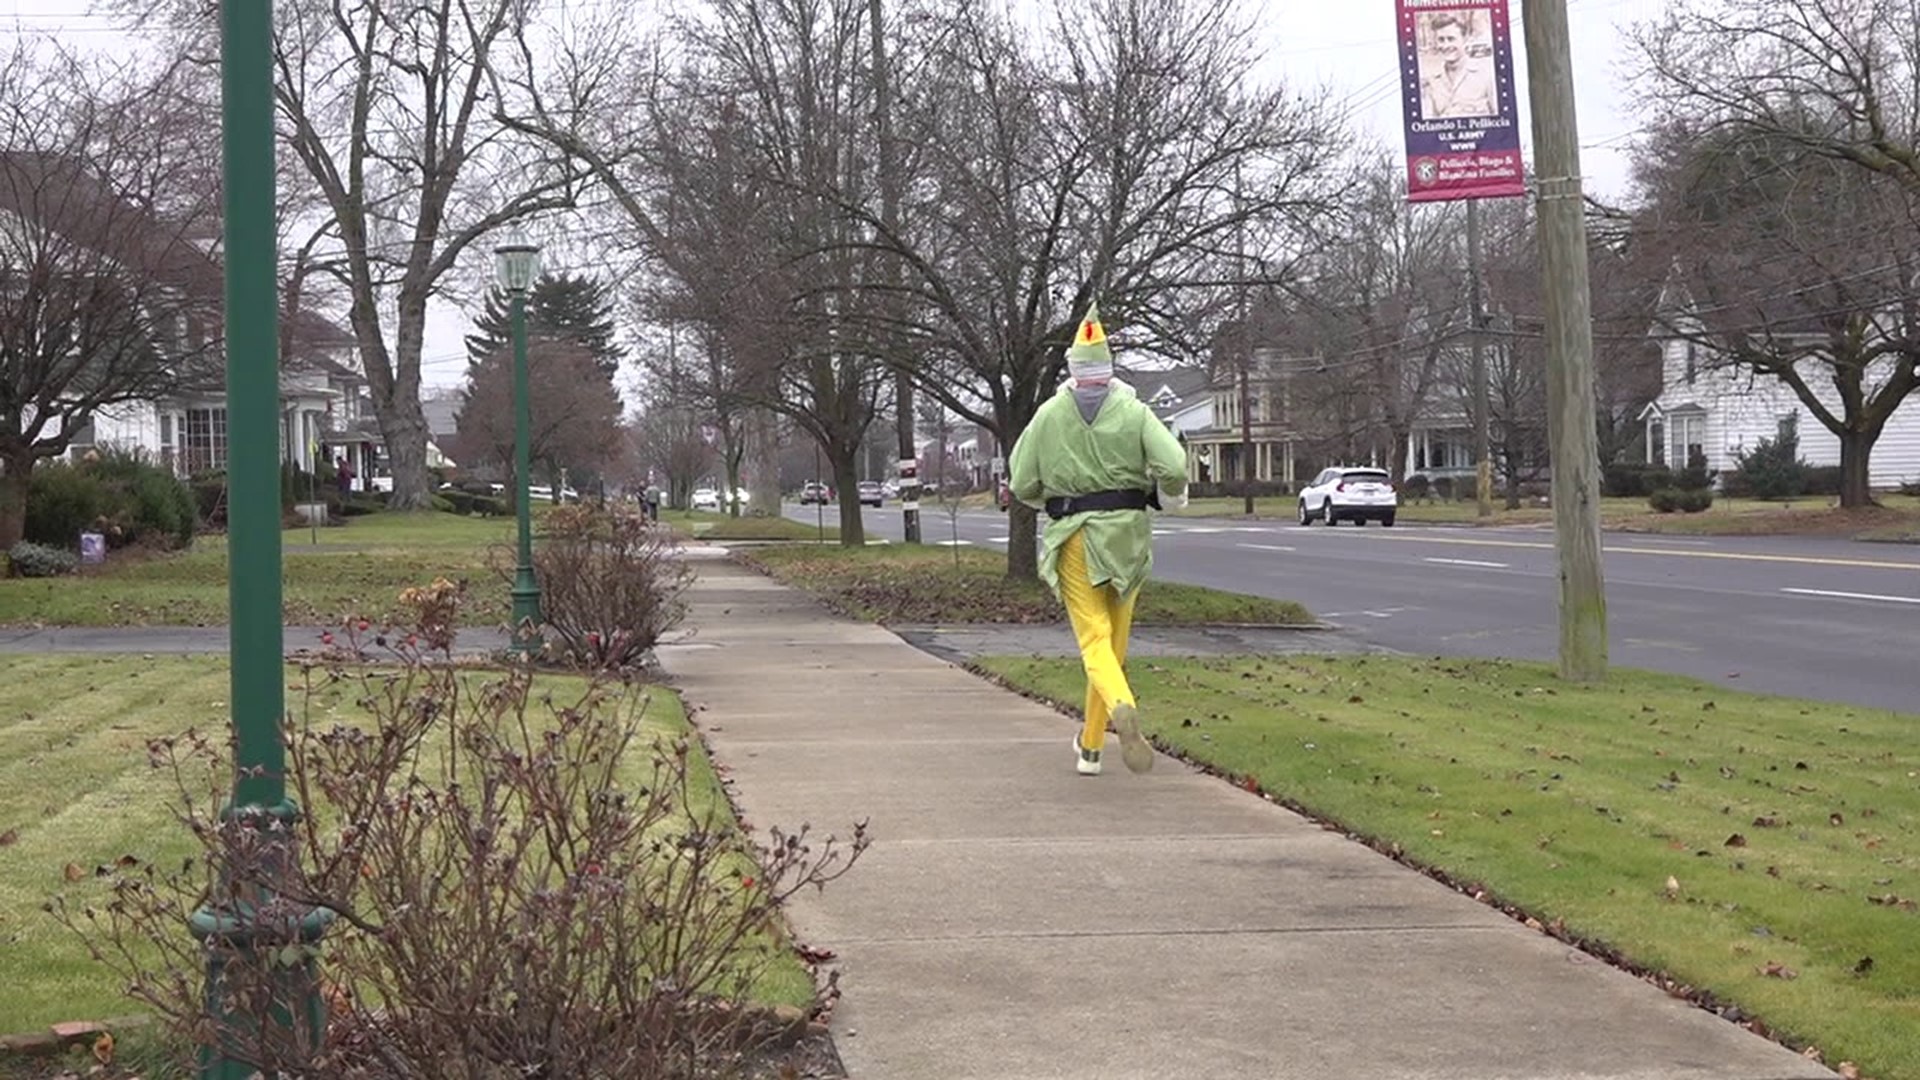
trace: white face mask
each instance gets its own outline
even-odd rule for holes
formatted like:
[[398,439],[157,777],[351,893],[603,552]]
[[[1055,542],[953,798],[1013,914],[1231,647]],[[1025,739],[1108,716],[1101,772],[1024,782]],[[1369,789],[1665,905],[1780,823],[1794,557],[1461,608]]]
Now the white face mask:
[[1103,384],[1111,380],[1113,373],[1112,361],[1094,362],[1077,362],[1069,361],[1068,368],[1070,376],[1078,386]]

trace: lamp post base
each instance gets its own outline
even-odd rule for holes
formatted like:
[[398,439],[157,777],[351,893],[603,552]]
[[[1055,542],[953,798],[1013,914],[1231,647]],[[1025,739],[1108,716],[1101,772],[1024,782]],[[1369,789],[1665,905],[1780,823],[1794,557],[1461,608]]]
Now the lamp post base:
[[512,619],[510,651],[517,654],[538,653],[544,649],[543,623],[541,609],[541,592],[531,566],[523,564],[516,569],[515,580],[510,590]]
[[[272,895],[270,884],[250,888],[245,898],[229,897],[198,909],[189,920],[190,931],[204,946],[207,964],[203,1014],[212,1023],[211,1040],[198,1048],[198,1080],[250,1080],[275,1063],[267,1059],[279,1054],[298,1058],[319,1050],[325,1035],[326,1015],[317,962],[319,941],[336,916],[333,910],[295,906]],[[230,825],[257,831],[253,839],[236,841],[230,857],[250,863],[246,875],[272,882],[292,858],[297,808],[288,800],[274,806],[230,808],[224,813]]]

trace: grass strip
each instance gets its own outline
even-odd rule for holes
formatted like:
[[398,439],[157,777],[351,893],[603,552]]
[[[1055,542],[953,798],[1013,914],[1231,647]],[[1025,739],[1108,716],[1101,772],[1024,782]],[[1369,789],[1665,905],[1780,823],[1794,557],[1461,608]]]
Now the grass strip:
[[[1165,749],[1348,830],[1469,891],[1482,890],[1561,936],[1666,978],[1656,981],[1790,1042],[1820,1046],[1829,1062],[1851,1061],[1876,1080],[1920,1080],[1920,951],[1907,944],[1920,938],[1920,756],[1911,735],[1920,717],[1738,692],[1674,676],[1617,669],[1602,686],[1564,684],[1543,664],[1380,657],[1136,661],[1130,668],[1152,735]],[[1082,700],[1083,675],[1072,660],[996,658],[979,666],[1010,685],[1069,710]]]
[[[0,1033],[25,1032],[63,1021],[138,1013],[107,970],[90,960],[82,942],[41,909],[49,897],[64,890],[78,900],[93,883],[71,881],[69,866],[86,871],[129,854],[166,866],[195,852],[192,839],[172,815],[173,788],[167,775],[148,766],[147,740],[178,733],[188,727],[213,728],[227,723],[228,675],[225,659],[46,656],[0,657],[0,685],[7,686],[8,703],[0,714],[0,945],[6,950],[8,979],[0,980]],[[766,1004],[810,1005],[815,994],[812,978],[798,960],[784,953],[754,992]],[[731,811],[719,779],[696,738],[690,782],[694,815],[714,810],[730,821]],[[670,740],[691,731],[678,698],[665,688],[650,687],[643,733]],[[337,683],[318,693],[311,707],[346,723],[366,715],[354,701],[355,683]],[[628,765],[637,784],[651,776],[649,753],[635,745]],[[555,690],[579,681],[553,675]],[[303,709],[297,693],[290,693],[289,708]]]
[[[283,615],[289,625],[336,624],[353,615],[377,620],[394,609],[401,589],[429,584],[437,577],[468,580],[473,585],[461,615],[464,626],[498,626],[509,619],[507,592],[488,564],[489,551],[512,543],[513,522],[436,513],[385,513],[351,518],[345,526],[317,530],[297,529],[283,533]],[[97,627],[224,625],[229,619],[227,538],[214,535],[200,537],[190,551],[146,556],[121,554],[76,576],[44,579],[0,579],[0,625],[51,625]]]
[[[1029,624],[1064,622],[1065,611],[1044,583],[1008,579],[1004,554],[964,548],[885,545],[862,548],[819,547],[762,549],[736,553],[735,558],[786,583],[807,590],[851,617],[886,624]],[[1151,579],[1144,587],[1136,608],[1135,623],[1146,625],[1314,625],[1313,616],[1300,604]]]

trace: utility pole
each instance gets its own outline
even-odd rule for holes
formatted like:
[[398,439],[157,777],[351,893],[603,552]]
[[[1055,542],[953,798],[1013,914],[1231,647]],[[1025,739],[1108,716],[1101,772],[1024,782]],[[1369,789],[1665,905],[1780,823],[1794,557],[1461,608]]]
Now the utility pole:
[[1544,285],[1553,507],[1560,582],[1560,667],[1563,678],[1583,682],[1603,679],[1608,665],[1607,617],[1600,549],[1599,482],[1589,277],[1566,0],[1522,0],[1531,99]]
[[[892,91],[881,0],[869,0],[869,7],[882,210],[882,222],[891,239],[898,234],[900,193],[897,150],[891,120]],[[894,388],[898,461],[905,463],[915,458],[913,386],[904,362],[895,363]],[[915,545],[921,542],[917,468],[908,470],[903,464],[899,497],[902,505],[904,542]],[[897,262],[888,261],[888,284],[894,285]],[[888,296],[887,308],[892,311],[899,300],[897,290]],[[898,335],[897,323],[890,331]]]
[[1235,221],[1235,297],[1241,426],[1241,459],[1242,463],[1244,512],[1250,519],[1255,513],[1253,486],[1257,479],[1257,462],[1254,455],[1251,432],[1251,396],[1250,379],[1251,357],[1251,337],[1247,322],[1246,293],[1244,261],[1244,211],[1240,204],[1242,197],[1241,165],[1236,157],[1234,168]]
[[1477,516],[1484,519],[1492,516],[1492,473],[1490,427],[1490,391],[1483,337],[1483,310],[1481,277],[1483,270],[1481,225],[1477,199],[1467,200],[1467,233],[1469,270],[1470,336],[1473,390],[1474,453],[1476,464]]

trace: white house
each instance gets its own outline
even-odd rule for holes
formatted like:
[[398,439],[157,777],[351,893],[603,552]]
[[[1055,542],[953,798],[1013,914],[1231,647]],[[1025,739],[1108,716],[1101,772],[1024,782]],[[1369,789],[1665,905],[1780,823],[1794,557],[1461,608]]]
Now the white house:
[[[1791,387],[1780,379],[1724,362],[1710,347],[1691,340],[1668,336],[1663,342],[1662,393],[1640,414],[1646,430],[1647,462],[1683,469],[1696,449],[1704,456],[1709,472],[1726,472],[1738,468],[1738,454],[1755,446],[1761,440],[1796,434],[1802,459],[1814,467],[1840,464],[1839,439],[1814,417]],[[1920,402],[1911,398],[1894,411],[1874,447],[1869,462],[1869,484],[1876,489],[1890,489],[1920,479]],[[1836,416],[1844,412],[1830,378],[1821,375],[1819,359],[1802,362],[1801,373],[1823,406]],[[1868,370],[1869,386],[1876,381],[1875,371]]]
[[[365,380],[354,367],[354,341],[350,333],[331,320],[308,311],[293,318],[280,378],[279,458],[303,469],[329,475],[343,456],[364,483],[382,471],[383,444],[364,396]],[[229,453],[225,388],[211,384],[151,401],[131,402],[98,412],[89,431],[76,438],[69,454],[77,457],[94,448],[142,452],[186,477],[226,469]]]

